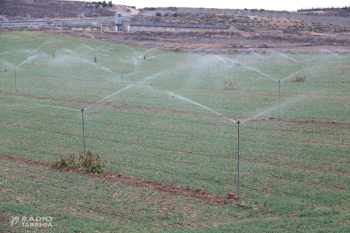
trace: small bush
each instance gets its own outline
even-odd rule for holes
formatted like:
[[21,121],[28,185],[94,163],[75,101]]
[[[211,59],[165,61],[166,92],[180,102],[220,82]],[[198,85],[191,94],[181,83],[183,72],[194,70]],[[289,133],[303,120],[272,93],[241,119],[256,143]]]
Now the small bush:
[[160,12],[156,12],[156,16],[161,16],[161,13]]
[[224,89],[227,90],[233,90],[235,85],[236,85],[236,81],[233,82],[232,80],[228,80],[224,79],[223,82],[224,80]]
[[83,172],[89,173],[100,174],[104,174],[106,170],[104,164],[103,166],[99,156],[94,154],[89,151],[88,151],[85,156],[82,152],[79,156],[79,162],[76,162],[74,157],[75,156],[71,155],[68,157],[62,157],[62,155],[60,159],[54,161],[51,167],[54,168],[58,169],[67,168],[68,170],[75,169],[82,167]]
[[296,79],[291,82],[305,82],[306,80],[306,76],[299,76],[301,77],[298,76],[295,78]]
[[89,173],[99,174],[103,174],[105,173],[105,169],[103,164],[102,166],[100,159],[98,155],[95,155],[89,151],[88,151],[84,157],[82,153],[79,157],[79,161],[81,162],[82,166],[84,172]]
[[79,164],[77,163],[76,162],[73,155],[70,155],[67,159],[66,155],[65,157],[60,156],[62,157],[58,160],[54,161],[52,167],[54,168],[61,169],[65,167],[67,167],[68,170],[72,169],[79,168]]

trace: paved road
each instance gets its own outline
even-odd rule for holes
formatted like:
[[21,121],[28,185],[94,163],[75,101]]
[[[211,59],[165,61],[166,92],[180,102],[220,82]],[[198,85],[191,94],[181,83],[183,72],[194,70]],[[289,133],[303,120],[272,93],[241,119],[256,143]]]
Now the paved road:
[[[40,26],[53,24],[52,25],[67,23],[92,23],[94,22],[99,23],[109,21],[115,21],[115,17],[109,17],[105,18],[96,18],[76,19],[63,19],[43,20],[22,20],[6,21],[2,21],[0,27],[16,27],[34,25],[40,25]],[[132,16],[125,16],[127,17],[122,17],[123,20],[132,18]]]

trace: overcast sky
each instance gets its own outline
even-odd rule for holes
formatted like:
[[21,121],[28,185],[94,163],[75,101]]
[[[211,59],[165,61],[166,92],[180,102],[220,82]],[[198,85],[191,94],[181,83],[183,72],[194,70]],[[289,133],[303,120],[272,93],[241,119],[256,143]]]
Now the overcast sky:
[[[323,7],[339,7],[350,6],[350,1],[348,0],[306,0],[289,0],[285,1],[281,0],[203,0],[139,0],[112,0],[113,4],[118,4],[132,6],[136,6],[136,8],[151,7],[166,7],[170,6],[183,7],[192,7],[215,8],[244,9],[244,8],[253,9],[282,10],[295,11],[300,8]],[[97,1],[103,1],[101,0],[94,0]],[[106,0],[107,2],[111,0]]]

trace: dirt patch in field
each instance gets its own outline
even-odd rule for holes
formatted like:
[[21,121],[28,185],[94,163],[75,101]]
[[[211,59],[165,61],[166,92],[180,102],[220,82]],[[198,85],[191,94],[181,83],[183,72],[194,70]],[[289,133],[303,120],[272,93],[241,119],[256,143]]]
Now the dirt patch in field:
[[[219,205],[236,204],[237,198],[233,196],[232,192],[226,197],[217,194],[205,192],[199,189],[192,189],[188,187],[177,186],[173,184],[165,184],[156,182],[149,180],[144,179],[140,179],[110,171],[106,171],[106,174],[89,174],[85,173],[80,169],[76,169],[68,171],[67,169],[61,169],[60,172],[70,172],[85,175],[91,178],[98,178],[113,182],[123,183],[129,185],[140,187],[147,188],[167,193],[174,195],[180,195],[180,196],[196,198],[201,200],[218,203]],[[27,163],[28,164],[45,166],[50,168],[53,165],[50,162],[40,161],[23,158],[0,154],[0,158],[4,158],[18,161]]]

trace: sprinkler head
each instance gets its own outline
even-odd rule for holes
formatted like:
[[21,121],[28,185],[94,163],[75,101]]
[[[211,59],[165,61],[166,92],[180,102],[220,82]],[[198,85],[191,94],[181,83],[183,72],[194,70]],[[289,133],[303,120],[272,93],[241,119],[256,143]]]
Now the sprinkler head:
[[240,122],[241,121],[237,121],[238,126],[239,126]]
[[278,80],[278,82],[281,82],[281,80]]
[[85,110],[84,107],[81,111],[83,112]]

